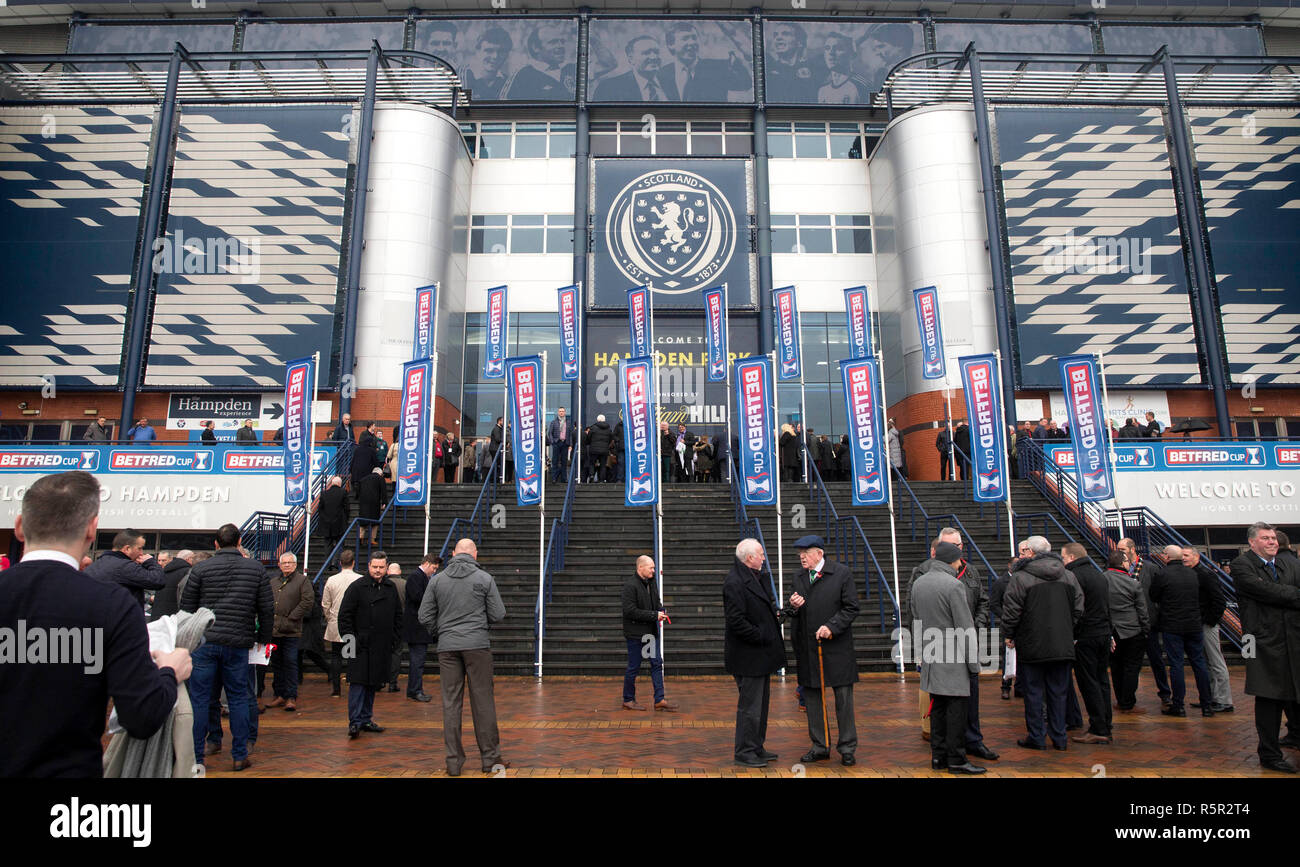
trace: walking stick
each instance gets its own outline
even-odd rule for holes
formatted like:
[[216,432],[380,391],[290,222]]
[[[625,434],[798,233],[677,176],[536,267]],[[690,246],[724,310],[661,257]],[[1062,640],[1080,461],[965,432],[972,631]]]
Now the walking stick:
[[829,739],[829,732],[827,710],[826,706],[827,700],[825,689],[824,667],[822,645],[821,639],[817,640],[819,672],[819,681],[821,693],[821,702],[825,743],[828,753],[830,748]]

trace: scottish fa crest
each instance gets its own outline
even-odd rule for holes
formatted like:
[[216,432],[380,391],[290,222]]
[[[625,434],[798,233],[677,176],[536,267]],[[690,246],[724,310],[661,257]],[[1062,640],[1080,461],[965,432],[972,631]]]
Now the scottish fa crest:
[[606,222],[606,230],[614,263],[631,282],[649,284],[657,292],[681,294],[697,290],[726,267],[735,252],[737,219],[721,190],[704,178],[688,170],[651,171],[633,180],[615,197]]

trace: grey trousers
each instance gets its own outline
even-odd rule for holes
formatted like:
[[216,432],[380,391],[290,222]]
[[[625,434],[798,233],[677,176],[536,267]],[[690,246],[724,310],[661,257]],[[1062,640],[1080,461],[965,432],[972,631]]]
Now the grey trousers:
[[[837,751],[843,755],[853,754],[858,746],[853,700],[853,685],[831,687],[834,693],[836,726],[838,731],[837,740]],[[804,687],[803,692],[805,703],[809,734],[815,751],[821,753],[829,753],[823,728],[822,707],[822,690],[816,688]]]
[[1212,699],[1217,704],[1231,706],[1233,703],[1228,670],[1221,648],[1219,626],[1203,626],[1204,653],[1210,678]]
[[440,686],[442,697],[444,738],[447,752],[446,763],[449,771],[459,772],[465,763],[466,756],[462,744],[462,718],[465,681],[469,680],[469,694],[474,731],[481,758],[482,769],[487,772],[501,760],[493,684],[493,662],[490,648],[472,650],[439,652]]

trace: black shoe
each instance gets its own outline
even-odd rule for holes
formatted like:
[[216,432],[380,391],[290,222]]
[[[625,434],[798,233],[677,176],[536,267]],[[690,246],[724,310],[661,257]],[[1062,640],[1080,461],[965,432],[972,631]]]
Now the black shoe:
[[1003,687],[1001,690],[1001,700],[1010,700],[1011,696],[1011,689],[1008,687]]
[[825,761],[829,759],[829,753],[817,753],[814,751],[810,750],[802,756],[799,761],[802,763],[809,763],[821,761]]
[[1261,768],[1278,772],[1292,774],[1297,773],[1297,768],[1289,762],[1284,759],[1268,760],[1266,761],[1261,759]]
[[968,748],[966,752],[968,757],[976,757],[988,761],[995,761],[999,759],[1000,755],[990,749],[982,743],[973,748]]
[[1181,717],[1185,718],[1187,716],[1186,711],[1183,707],[1171,705],[1161,711],[1162,715],[1174,717]]
[[759,757],[763,760],[767,762],[775,761],[778,757],[777,753],[764,750],[759,753]]
[[1295,749],[1300,749],[1300,737],[1289,735],[1279,739],[1279,746]]
[[1217,712],[1214,707],[1201,707],[1201,713],[1203,717],[1213,717]]
[[1212,706],[1215,713],[1231,713],[1235,712],[1235,708],[1232,704],[1227,705],[1216,703]]
[[976,766],[968,762],[961,765],[949,765],[947,769],[949,774],[958,775],[978,775],[986,773],[986,768]]
[[385,730],[384,727],[378,725],[372,722],[368,722],[359,726],[362,731],[373,733],[381,733]]
[[841,754],[841,764],[846,767],[856,765],[856,760],[854,754],[849,753],[847,754]]
[[400,691],[399,685],[395,682],[389,684],[387,688],[387,692],[392,693],[396,693]]
[[429,702],[432,700],[430,696],[421,691],[420,692],[406,695],[409,699],[421,702]]
[[1068,748],[1068,742],[1059,743],[1053,742],[1053,748],[1058,751],[1066,751]]
[[735,756],[734,763],[741,766],[765,768],[768,763],[760,758],[755,757]]
[[335,689],[330,692],[330,697],[341,697],[341,693],[339,689]]
[[932,770],[942,770],[948,768],[948,763],[946,759],[934,758],[932,756],[931,764]]
[[358,736],[360,731],[360,727],[356,725],[350,725],[348,731],[348,739],[356,739]]
[[461,768],[454,769],[448,766],[447,771],[448,776],[453,777],[457,777],[461,775]]
[[1017,740],[1017,745],[1023,748],[1035,750],[1044,750],[1046,745],[1034,742],[1028,738],[1022,738]]

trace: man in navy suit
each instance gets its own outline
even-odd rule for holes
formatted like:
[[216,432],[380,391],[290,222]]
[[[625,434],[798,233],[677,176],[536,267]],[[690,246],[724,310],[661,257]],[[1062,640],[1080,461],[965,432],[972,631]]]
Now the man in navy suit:
[[667,46],[675,61],[660,69],[659,78],[669,101],[703,102],[727,102],[729,91],[749,91],[753,85],[753,77],[735,52],[731,52],[728,60],[712,59],[701,59],[699,53],[700,45],[698,31],[692,23],[679,22],[668,27]]
[[102,738],[110,696],[123,726],[132,737],[148,739],[165,723],[175,704],[179,683],[190,677],[190,654],[185,648],[151,656],[143,611],[123,585],[89,577],[78,569],[98,531],[100,486],[91,474],[78,471],[43,476],[26,491],[13,533],[26,546],[22,562],[5,572],[0,585],[0,632],[18,637],[18,657],[0,665],[0,729],[6,741],[0,752],[0,777],[102,777]]
[[662,68],[662,62],[659,43],[653,36],[641,35],[630,39],[624,49],[630,68],[626,73],[606,78],[598,83],[595,92],[595,100],[603,102],[657,102],[669,100],[659,76]]

